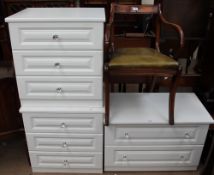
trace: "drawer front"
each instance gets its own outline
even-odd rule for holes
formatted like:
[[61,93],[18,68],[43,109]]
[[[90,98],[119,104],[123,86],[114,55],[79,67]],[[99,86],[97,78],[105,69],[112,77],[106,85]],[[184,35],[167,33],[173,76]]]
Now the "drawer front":
[[55,50],[55,49],[59,50],[70,49],[81,50],[85,50],[89,49],[92,50],[98,49],[103,50],[103,23],[89,23],[85,22],[83,23],[75,22],[72,23],[10,23],[9,26],[12,47],[14,50],[19,49],[38,49],[42,50],[46,49]]
[[102,154],[100,153],[91,153],[85,152],[87,153],[73,152],[68,153],[52,152],[34,152],[30,151],[30,155],[31,163],[32,167],[45,168],[62,168],[69,169],[76,168],[74,169],[82,168],[86,168],[101,169],[102,167]]
[[208,129],[208,125],[196,126],[157,126],[152,127],[142,126],[130,127],[126,126],[116,125],[117,126],[113,126],[105,127],[105,141],[106,145],[136,146],[153,145],[169,145],[190,144],[204,144],[204,143]]
[[102,135],[88,134],[63,134],[55,133],[51,134],[47,133],[27,133],[26,136],[27,136],[28,148],[31,151],[62,151],[66,152],[66,151],[70,152],[75,151],[86,152],[86,151],[90,152],[91,151],[98,152],[102,152]]
[[137,170],[143,170],[147,167],[147,170],[154,168],[153,171],[155,168],[172,167],[183,167],[187,166],[190,167],[194,167],[198,165],[200,158],[202,150],[202,146],[181,146],[177,145],[172,147],[168,146],[162,147],[164,146],[137,147],[106,147],[105,150],[105,165],[107,168],[110,167],[115,167],[119,169],[117,170],[133,170],[134,167]]
[[16,75],[58,75],[62,76],[67,75],[102,75],[103,59],[103,55],[101,51],[62,51],[26,51],[13,51],[14,61],[15,65]]
[[17,76],[17,81],[20,99],[31,99],[46,100],[44,99],[53,100],[79,100],[77,99],[84,100],[101,100],[102,98],[102,78],[100,77],[67,77],[35,76]]
[[33,133],[37,132],[64,133],[75,133],[98,134],[102,134],[103,132],[103,118],[102,114],[67,114],[47,113],[24,113],[23,115],[23,119],[26,133],[33,132]]

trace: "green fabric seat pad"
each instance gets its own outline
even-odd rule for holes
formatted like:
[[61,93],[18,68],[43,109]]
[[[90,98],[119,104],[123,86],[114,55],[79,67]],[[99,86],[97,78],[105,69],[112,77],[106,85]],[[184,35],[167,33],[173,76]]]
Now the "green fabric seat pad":
[[178,67],[178,62],[174,60],[174,59],[163,54],[162,54],[154,49],[150,48],[121,48],[123,49],[118,49],[114,54],[112,58],[109,63],[109,66],[112,67],[132,67],[159,68],[174,68]]

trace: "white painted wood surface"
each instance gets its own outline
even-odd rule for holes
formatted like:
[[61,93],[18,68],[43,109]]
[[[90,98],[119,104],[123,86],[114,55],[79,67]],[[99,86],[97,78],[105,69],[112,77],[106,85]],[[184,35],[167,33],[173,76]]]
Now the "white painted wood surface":
[[29,149],[29,150],[36,151],[44,151],[51,152],[49,151],[72,152],[102,152],[103,150],[101,146],[103,141],[103,135],[101,134],[80,134],[66,133],[68,134],[62,133],[28,133],[26,134],[27,138],[27,141]]
[[161,167],[164,168],[165,166],[165,170],[170,170],[169,166],[170,167],[181,167],[185,166],[188,167],[197,166],[199,162],[201,153],[202,151],[202,146],[181,146],[175,145],[177,146],[158,146],[158,149],[156,146],[132,147],[106,147],[105,152],[105,166],[106,168],[111,167],[115,167],[115,170],[117,167],[117,171],[122,170],[133,170],[138,171],[146,169],[152,171],[154,167],[155,168]]
[[98,170],[99,168],[101,171],[102,163],[102,154],[100,153],[86,152],[38,152],[30,151],[30,156],[32,164],[32,167],[43,168],[51,168],[53,173],[57,169],[68,169],[70,173],[71,171],[72,173],[72,169],[79,169],[79,171],[82,169],[89,169],[93,170],[94,169]]
[[137,146],[160,145],[178,145],[183,144],[188,145],[192,144],[197,145],[203,145],[207,134],[208,129],[209,125],[188,125],[177,125],[173,126],[167,125],[169,126],[155,125],[119,125],[110,125],[109,127],[105,127],[105,146]]
[[[40,110],[40,108],[39,108],[40,106],[42,111],[46,106],[49,111],[49,107],[57,106],[56,107],[56,109],[53,109],[53,112],[57,111],[55,110],[61,107],[64,109],[71,107],[72,108],[81,108],[79,107],[88,108],[100,108],[99,112],[100,114],[100,111],[104,111],[103,108],[103,100],[88,100],[90,99],[85,100],[85,99],[82,100],[72,99],[71,98],[67,100],[63,99],[57,99],[59,100],[53,99],[47,99],[39,100],[33,99],[21,100],[21,106],[20,111],[30,110],[33,112],[38,109]],[[85,111],[84,108],[83,111]],[[68,109],[67,112],[69,111]]]
[[80,51],[82,52],[76,51],[51,51],[53,52],[45,51],[14,51],[13,53],[15,65],[16,75],[20,76],[27,75],[40,75],[45,76],[43,75],[56,76],[67,76],[94,75],[98,75],[98,76],[102,75],[103,60],[102,59],[102,51]]
[[67,76],[62,77],[60,76],[17,76],[17,81],[20,99],[26,100],[24,99],[51,100],[71,100],[69,99],[78,100],[78,99],[85,100],[102,100],[102,96],[103,92],[101,86],[102,88],[102,77],[98,76],[83,76],[73,76],[75,77]]
[[13,50],[17,50],[24,49],[30,50],[34,49],[39,50],[84,50],[82,51],[89,50],[103,50],[103,23],[57,23],[53,23],[9,23],[9,28],[12,46]]
[[84,173],[82,172],[101,173],[103,170],[103,85],[103,48],[105,12],[103,8],[28,8],[5,19],[9,24],[9,28],[11,43],[13,51],[14,63],[18,88],[21,104],[20,112],[23,112],[23,118],[27,139],[31,163],[33,172]]
[[65,113],[58,114],[50,112],[51,113],[39,113],[33,112],[35,113],[23,113],[23,119],[26,133],[63,133],[90,134],[102,134],[103,126],[102,127],[103,119],[102,114],[91,114],[71,113],[63,114]]
[[200,159],[209,125],[214,121],[194,93],[176,93],[175,110],[175,125],[171,126],[168,123],[168,111],[169,93],[112,93],[110,99],[111,99],[110,114],[110,126],[105,126],[105,152],[104,159],[106,171],[175,171],[196,170]]
[[29,8],[10,16],[5,19],[6,22],[105,22],[105,15],[104,8]]
[[[168,125],[168,101],[169,93],[112,93],[110,97],[110,124],[144,124],[148,125],[157,124],[164,124]],[[175,104],[175,110],[174,115],[175,124],[207,124],[214,123],[213,119],[199,100],[194,93],[176,93]]]
[[51,106],[42,106],[36,105],[38,106],[23,106],[20,108],[20,112],[23,113],[34,113],[36,111],[38,113],[50,114],[53,113],[57,115],[60,114],[73,114],[71,115],[80,114],[101,114],[100,116],[102,117],[104,112],[104,108],[102,107],[94,107],[86,106],[88,107],[78,106],[65,106],[67,105],[62,106],[58,106],[54,108]]

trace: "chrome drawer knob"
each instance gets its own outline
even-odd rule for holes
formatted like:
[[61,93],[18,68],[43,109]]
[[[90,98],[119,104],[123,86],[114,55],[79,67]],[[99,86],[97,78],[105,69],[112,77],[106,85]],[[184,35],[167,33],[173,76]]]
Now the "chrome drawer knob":
[[67,166],[68,164],[68,160],[64,160],[64,166]]
[[190,134],[189,133],[185,133],[185,138],[190,138]]
[[66,128],[67,127],[65,123],[61,123],[61,128]]
[[59,64],[58,62],[54,64],[54,67],[59,69],[61,67],[60,62]]
[[55,40],[59,39],[59,36],[55,34],[55,36],[54,34],[52,38],[54,39],[52,40]]
[[184,155],[181,155],[180,158],[181,159],[183,160],[185,158]]
[[63,144],[64,149],[65,148],[69,146],[68,145],[65,141]]
[[60,94],[63,92],[62,88],[57,88],[56,91],[59,95]]
[[127,160],[127,155],[123,155],[123,159],[126,160]]
[[126,138],[129,138],[129,133],[125,132],[127,133],[124,134]]

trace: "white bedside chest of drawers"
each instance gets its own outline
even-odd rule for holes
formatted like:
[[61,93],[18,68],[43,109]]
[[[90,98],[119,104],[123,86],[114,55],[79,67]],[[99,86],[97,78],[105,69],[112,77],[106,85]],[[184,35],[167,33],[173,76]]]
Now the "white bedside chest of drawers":
[[102,74],[103,66],[103,39],[105,15],[104,9],[98,8],[29,8],[7,18],[5,22],[8,22],[13,53],[16,76],[21,104],[21,108],[26,134],[32,168],[34,172],[102,172],[103,166],[103,94]]
[[209,125],[209,124],[214,122],[209,114],[194,93],[176,93],[175,110],[175,125],[172,126],[168,125],[168,93],[137,93],[121,94],[113,93],[111,96],[110,125],[105,127],[105,159],[104,165],[106,171],[175,171],[196,170],[200,159]]

